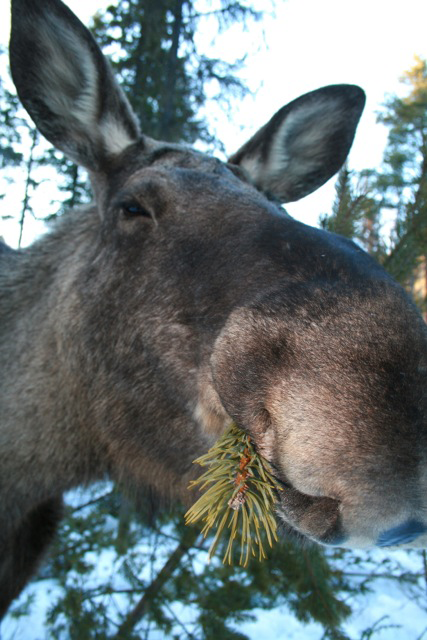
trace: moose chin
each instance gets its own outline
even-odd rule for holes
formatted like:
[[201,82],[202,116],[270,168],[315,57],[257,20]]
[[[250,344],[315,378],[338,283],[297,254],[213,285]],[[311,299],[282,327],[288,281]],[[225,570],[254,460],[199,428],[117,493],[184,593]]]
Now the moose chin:
[[11,70],[20,99],[43,136],[90,173],[95,202],[64,214],[47,234],[26,250],[13,251],[0,242],[0,616],[32,577],[60,521],[63,491],[107,477],[189,501],[188,484],[194,472],[193,460],[206,451],[232,420],[247,431],[283,486],[276,516],[284,531],[321,544],[360,547],[427,546],[427,337],[425,324],[402,288],[370,257],[350,241],[291,219],[280,205],[311,193],[334,175],[346,160],[364,104],[364,91],[353,85],[334,85],[315,90],[286,105],[225,163],[177,144],[156,141],[140,131],[139,124],[92,35],[60,0],[12,0]]

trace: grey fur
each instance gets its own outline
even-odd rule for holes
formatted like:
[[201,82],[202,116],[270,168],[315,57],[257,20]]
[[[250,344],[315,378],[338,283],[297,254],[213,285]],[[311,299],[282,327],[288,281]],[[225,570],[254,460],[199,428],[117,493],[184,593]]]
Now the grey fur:
[[[107,476],[135,488],[148,485],[161,495],[191,501],[187,487],[194,470],[191,462],[209,446],[232,419],[248,430],[286,487],[277,511],[286,532],[326,544],[373,546],[381,533],[406,521],[426,522],[426,437],[425,420],[426,330],[421,318],[405,294],[372,259],[351,242],[291,220],[274,201],[300,197],[330,178],[347,156],[364,102],[362,90],[342,84],[307,94],[282,110],[226,164],[196,152],[141,136],[129,106],[89,33],[59,0],[13,0],[11,70],[21,99],[43,133],[55,144],[90,170],[96,200],[92,206],[68,213],[29,249],[13,252],[0,245],[0,500],[0,615],[34,572],[60,518],[62,492]],[[426,544],[425,534],[413,546]]]

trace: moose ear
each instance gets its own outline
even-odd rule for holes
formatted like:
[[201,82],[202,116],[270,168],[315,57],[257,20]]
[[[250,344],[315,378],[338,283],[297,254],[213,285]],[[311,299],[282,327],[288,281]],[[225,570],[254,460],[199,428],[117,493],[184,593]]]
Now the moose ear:
[[114,79],[110,66],[90,33],[70,10],[59,0],[12,0],[12,26],[10,46],[11,71],[20,99],[38,128],[49,141],[64,152],[74,161],[92,171],[98,171],[109,156],[117,154],[140,137],[137,121],[126,98]]
[[338,171],[345,161],[353,141],[356,128],[365,104],[365,94],[359,87],[352,85],[331,85],[306,94],[288,104],[278,111],[267,124],[256,133],[238,152],[231,156],[229,162],[243,167],[249,174],[256,187],[284,203],[297,200],[311,193],[323,184]]

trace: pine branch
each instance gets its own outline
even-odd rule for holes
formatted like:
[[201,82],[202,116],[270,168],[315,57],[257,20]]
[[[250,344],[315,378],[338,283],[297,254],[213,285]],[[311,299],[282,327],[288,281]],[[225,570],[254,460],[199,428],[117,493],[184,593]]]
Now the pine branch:
[[368,579],[384,579],[395,580],[399,582],[406,580],[410,582],[414,582],[423,577],[426,581],[426,590],[427,588],[427,566],[426,568],[426,573],[422,572],[412,573],[414,572],[404,572],[399,574],[385,573],[366,572],[339,571],[332,571],[331,573],[334,575],[338,574],[347,577],[360,577]]
[[166,608],[173,619],[174,619],[177,626],[181,627],[184,632],[190,640],[197,640],[195,636],[187,629],[183,622],[179,620],[175,613],[172,609],[168,604],[165,604],[165,608]]
[[71,506],[72,505],[67,505],[67,511],[73,515],[79,511],[83,510],[100,502],[101,502],[115,493],[114,489],[105,493],[75,507]]
[[173,25],[171,39],[171,45],[168,54],[165,77],[163,104],[161,104],[160,123],[160,127],[161,137],[167,140],[170,139],[173,132],[173,124],[175,113],[174,105],[176,96],[177,70],[178,66],[178,53],[181,34],[183,27],[183,0],[176,0],[173,12]]
[[192,528],[185,531],[181,542],[179,543],[157,575],[146,589],[144,594],[129,614],[125,618],[114,637],[116,640],[120,640],[128,634],[143,617],[146,613],[150,606],[151,601],[157,596],[165,584],[171,577],[185,555],[193,546],[200,534],[197,530]]
[[330,619],[334,619],[336,617],[334,612],[331,607],[330,603],[324,595],[324,591],[318,581],[318,576],[317,578],[316,573],[313,569],[312,564],[310,560],[309,553],[303,548],[302,553],[309,576],[310,576],[313,587],[317,594],[318,600],[322,604],[324,611],[326,611]]

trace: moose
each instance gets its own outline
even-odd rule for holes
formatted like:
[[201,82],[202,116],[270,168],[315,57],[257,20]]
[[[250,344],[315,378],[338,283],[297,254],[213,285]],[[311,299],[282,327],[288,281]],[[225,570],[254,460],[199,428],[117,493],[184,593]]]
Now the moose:
[[149,487],[160,495],[191,503],[188,485],[195,472],[193,460],[207,450],[232,421],[247,431],[283,486],[277,506],[277,518],[283,534],[325,545],[350,547],[427,547],[427,332],[421,317],[407,295],[368,254],[349,240],[291,219],[281,205],[309,194],[338,172],[348,154],[364,104],[364,92],[354,85],[332,85],[308,93],[286,105],[225,163],[181,145],[156,141],[140,131],[139,124],[92,35],[60,0],[12,0],[11,71],[20,99],[43,136],[90,173],[95,203],[63,215],[42,238],[23,251],[0,247],[0,611],[2,615],[36,570],[61,518],[62,493],[106,477],[132,487]]

